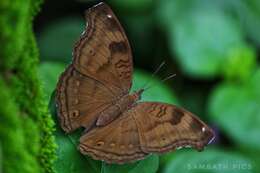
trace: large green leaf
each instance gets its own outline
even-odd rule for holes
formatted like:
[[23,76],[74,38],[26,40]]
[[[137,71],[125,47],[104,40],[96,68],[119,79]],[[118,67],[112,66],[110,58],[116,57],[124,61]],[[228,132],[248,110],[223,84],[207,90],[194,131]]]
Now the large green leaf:
[[102,173],[141,173],[155,173],[157,170],[159,166],[159,163],[158,156],[154,155],[149,155],[145,160],[139,161],[135,163],[125,164],[123,165],[107,164],[104,163],[103,166]]
[[246,157],[239,154],[233,153],[228,151],[224,151],[213,149],[208,149],[204,151],[199,153],[195,151],[189,151],[177,152],[175,157],[172,160],[166,167],[164,171],[164,173],[248,173],[255,172],[254,165],[252,161]]
[[99,173],[101,170],[101,162],[99,161],[93,160],[87,156],[85,156],[81,155],[77,149],[78,141],[79,138],[82,133],[82,129],[78,130],[75,132],[71,134],[65,134],[62,130],[58,125],[58,123],[56,111],[56,107],[54,99],[54,93],[55,95],[54,91],[53,94],[52,98],[50,102],[50,110],[57,126],[56,127],[55,138],[56,136],[56,142],[58,146],[57,153],[57,159],[54,164],[54,167],[57,172],[58,173],[86,173],[84,172]]
[[251,75],[251,77],[248,81],[243,84],[239,85],[235,83],[223,83],[216,87],[213,92],[210,99],[209,104],[209,110],[213,120],[215,122],[223,129],[225,133],[233,139],[237,145],[260,150],[259,143],[260,145],[260,140],[259,136],[260,132],[260,91],[260,87],[259,83],[260,79],[260,69],[255,74]]
[[[66,134],[60,129],[57,120],[57,130],[55,134],[58,147],[57,155],[58,159],[55,164],[56,172],[73,172],[77,173],[90,172],[99,172],[101,168],[101,161],[96,161],[86,156],[82,156],[77,149],[78,140],[81,134],[81,130],[71,134]],[[152,76],[140,70],[137,70],[134,75],[133,90],[140,89],[147,82],[151,83],[151,88],[144,93],[143,98],[145,100],[161,101],[171,103],[177,103],[172,91],[164,84],[162,84],[158,79],[150,77]],[[152,155],[143,160],[134,163],[122,165],[114,165],[102,164],[102,171],[105,173],[114,172],[114,170],[126,170],[130,173],[149,172],[155,172],[158,168],[159,161],[157,155]],[[50,94],[51,90],[55,89],[59,74],[65,69],[65,64],[53,63],[50,62],[41,64],[41,77],[44,81],[45,84],[44,87],[46,94]],[[52,97],[50,104],[50,108],[54,118],[56,121],[56,110],[55,103]],[[47,96],[50,97],[50,95]]]

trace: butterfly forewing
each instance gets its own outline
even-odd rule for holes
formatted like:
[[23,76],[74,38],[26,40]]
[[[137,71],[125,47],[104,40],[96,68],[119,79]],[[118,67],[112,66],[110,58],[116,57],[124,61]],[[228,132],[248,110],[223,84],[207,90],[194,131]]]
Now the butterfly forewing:
[[113,91],[118,93],[123,92],[124,94],[128,92],[131,86],[132,80],[132,72],[133,70],[131,49],[125,33],[118,20],[110,8],[106,4],[102,3],[89,9],[86,13],[87,27],[87,31],[83,34],[81,38],[75,46],[73,60],[73,64],[78,71],[85,75],[90,76],[99,81],[103,83],[109,88],[113,89]]
[[[132,56],[130,47],[128,41],[120,24],[110,8],[106,4],[102,3],[91,8],[86,12],[87,30],[76,44],[73,55],[73,62],[61,76],[57,88],[57,93],[58,113],[61,120],[61,126],[67,133],[81,126],[89,128],[93,125],[99,113],[105,109],[117,99],[118,99],[129,92],[131,86],[132,76]],[[76,78],[80,78],[75,84]],[[76,85],[80,82],[79,86]]]

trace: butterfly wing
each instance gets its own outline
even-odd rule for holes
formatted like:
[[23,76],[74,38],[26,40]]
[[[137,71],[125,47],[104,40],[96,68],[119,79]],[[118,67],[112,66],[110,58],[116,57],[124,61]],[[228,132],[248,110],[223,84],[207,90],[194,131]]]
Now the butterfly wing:
[[132,55],[130,46],[127,38],[123,29],[120,24],[118,20],[110,8],[104,3],[101,3],[87,10],[86,14],[87,26],[86,31],[81,38],[77,43],[74,49],[73,56],[73,64],[76,69],[81,73],[85,75],[89,76],[101,82],[116,93],[122,93],[127,94],[130,88],[131,88],[133,67],[132,62]]
[[96,128],[81,137],[80,142],[79,148],[81,153],[91,155],[94,159],[103,160],[109,163],[121,163],[129,162],[135,160],[139,160],[145,157],[146,153],[141,150],[137,126],[131,111],[123,113],[123,115],[106,126]]
[[[87,26],[86,31],[82,36],[80,40],[76,43],[73,54],[73,64],[69,66],[60,78],[60,81],[57,87],[57,95],[56,99],[58,104],[58,113],[61,120],[61,126],[67,133],[81,126],[87,127],[87,129],[91,128],[99,113],[107,108],[122,96],[128,93],[131,87],[132,77],[132,56],[130,46],[123,30],[120,24],[110,8],[105,3],[101,3],[91,8],[86,12]],[[80,81],[79,87],[77,84],[75,81]]]
[[56,100],[58,108],[58,116],[60,120],[61,126],[64,131],[68,132],[72,131],[77,128],[82,126],[88,129],[91,127],[97,118],[98,113],[99,113],[111,105],[115,97],[109,88],[105,87],[102,83],[89,77],[83,75],[76,71],[74,67],[71,64],[61,76],[58,83],[56,93]]
[[143,102],[136,105],[136,106],[122,114],[119,118],[115,120],[106,126],[93,129],[93,130],[81,137],[79,149],[83,154],[87,154],[98,160],[103,160],[109,163],[123,163],[144,158],[148,153],[161,153],[173,150],[179,147],[184,147],[191,146],[201,151],[205,145],[206,145],[213,139],[214,135],[213,131],[204,123],[191,113],[181,108],[179,108],[173,105],[154,102]]
[[142,150],[147,153],[162,153],[168,151],[173,150],[179,147],[188,147],[190,146],[195,148],[198,150],[202,150],[205,145],[206,145],[213,139],[214,135],[213,131],[204,123],[197,117],[191,113],[181,108],[177,107],[173,105],[155,102],[142,102],[137,104],[133,109],[136,122],[139,130],[140,142]]

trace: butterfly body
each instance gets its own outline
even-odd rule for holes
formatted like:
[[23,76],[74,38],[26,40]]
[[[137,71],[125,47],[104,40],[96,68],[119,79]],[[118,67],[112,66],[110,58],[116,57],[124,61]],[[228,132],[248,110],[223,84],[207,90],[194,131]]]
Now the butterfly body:
[[214,134],[213,130],[197,117],[190,112],[177,106],[170,104],[158,102],[139,102],[144,89],[139,90],[130,94],[133,70],[132,55],[130,45],[122,27],[111,9],[105,3],[101,3],[87,10],[86,14],[87,26],[86,30],[76,44],[74,49],[72,62],[61,75],[57,87],[56,92],[57,112],[60,122],[61,127],[67,134],[81,127],[85,128],[85,133],[80,137],[79,150],[82,154],[89,155],[94,159],[103,160],[109,163],[125,163],[142,159],[150,153],[161,153],[174,150],[180,147],[190,146],[200,151],[214,138]]
[[102,112],[101,113],[98,117],[96,124],[98,126],[104,126],[108,124],[123,113],[127,111],[132,108],[141,97],[141,93],[145,90],[141,89],[131,94],[127,94],[125,95],[117,101],[111,106]]

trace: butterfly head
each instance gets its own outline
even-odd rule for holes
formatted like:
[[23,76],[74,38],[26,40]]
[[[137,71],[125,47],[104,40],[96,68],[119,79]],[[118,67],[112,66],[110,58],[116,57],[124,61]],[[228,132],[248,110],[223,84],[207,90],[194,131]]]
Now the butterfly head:
[[140,89],[136,91],[133,93],[134,100],[137,101],[141,99],[142,94],[144,91],[144,89]]

